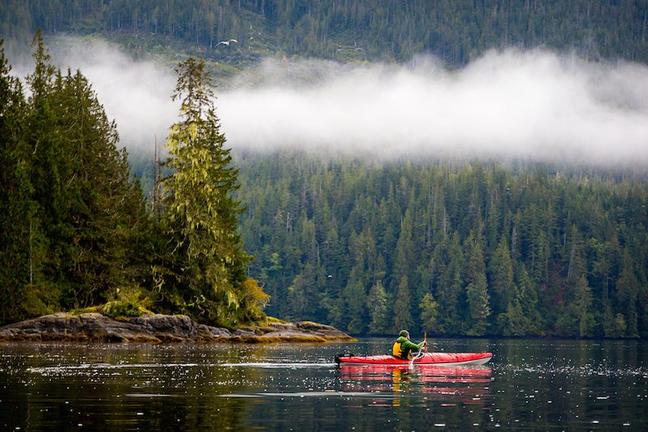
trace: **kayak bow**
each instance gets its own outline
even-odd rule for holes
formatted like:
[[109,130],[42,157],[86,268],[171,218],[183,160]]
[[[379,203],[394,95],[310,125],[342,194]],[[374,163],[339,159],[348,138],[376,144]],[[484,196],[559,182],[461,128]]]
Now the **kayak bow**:
[[409,365],[409,364],[421,366],[427,365],[438,366],[484,365],[492,359],[492,353],[423,353],[423,355],[413,360],[403,360],[390,355],[361,356],[347,355],[336,356],[336,363],[343,365]]

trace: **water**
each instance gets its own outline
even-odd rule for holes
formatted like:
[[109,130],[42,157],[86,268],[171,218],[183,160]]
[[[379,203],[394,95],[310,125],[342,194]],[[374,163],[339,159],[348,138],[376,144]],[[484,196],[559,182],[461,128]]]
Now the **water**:
[[441,351],[491,351],[495,355],[489,366],[459,369],[419,368],[336,368],[332,358],[346,348],[359,355],[386,353],[391,340],[370,339],[353,344],[250,346],[234,345],[187,346],[183,345],[94,345],[18,344],[0,345],[0,430],[262,430],[447,430],[648,430],[648,352],[648,345],[635,341],[461,340],[437,340],[434,349]]

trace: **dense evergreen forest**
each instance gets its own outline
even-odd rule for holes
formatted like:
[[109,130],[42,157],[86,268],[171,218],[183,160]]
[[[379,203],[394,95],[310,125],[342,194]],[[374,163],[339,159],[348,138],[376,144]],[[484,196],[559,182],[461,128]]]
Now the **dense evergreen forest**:
[[95,33],[117,36],[136,36],[127,42],[135,47],[153,48],[175,41],[207,57],[234,63],[253,61],[264,55],[282,54],[319,57],[347,61],[384,60],[404,61],[419,53],[433,54],[453,65],[463,65],[489,48],[510,47],[546,47],[561,50],[575,50],[586,58],[619,58],[648,63],[648,0],[572,0],[568,1],[522,0],[448,0],[436,1],[366,0],[362,1],[260,0],[187,0],[147,1],[99,0],[0,0],[0,34],[7,38],[18,38],[39,28],[48,33],[66,32],[86,34]]
[[[390,334],[402,328],[446,335],[528,335],[585,337],[648,337],[648,182],[640,175],[526,164],[435,161],[381,163],[355,160],[324,160],[307,154],[230,154],[220,133],[207,74],[201,62],[186,61],[180,68],[176,96],[183,104],[180,121],[171,128],[164,178],[158,178],[155,199],[147,200],[139,185],[154,183],[153,175],[143,181],[131,177],[126,150],[120,150],[116,125],[110,122],[86,78],[80,73],[63,73],[53,67],[40,37],[36,39],[34,72],[23,82],[13,77],[3,52],[0,68],[0,324],[62,309],[102,308],[113,315],[135,313],[145,308],[167,313],[186,312],[201,321],[231,326],[264,318],[262,305],[270,298],[265,312],[285,318],[310,319],[330,323],[356,334]],[[268,55],[312,56],[347,61],[405,61],[419,53],[431,53],[458,67],[492,47],[545,47],[575,51],[587,58],[624,59],[648,63],[648,0],[562,1],[372,1],[242,0],[234,1],[0,0],[0,36],[16,42],[40,27],[48,34],[63,32],[125,38],[132,48],[147,50],[169,44],[218,62],[242,65]]]
[[493,163],[375,163],[356,161],[325,161],[301,154],[277,154],[269,156],[242,155],[239,159],[242,185],[239,196],[247,208],[242,219],[242,231],[247,250],[257,257],[250,269],[271,296],[268,313],[324,321],[356,334],[390,334],[403,328],[447,335],[543,335],[579,337],[648,337],[648,186],[645,179],[584,172],[563,173],[545,165],[506,167]]
[[203,63],[189,59],[178,66],[178,85],[173,96],[181,102],[180,121],[172,126],[167,143],[169,175],[159,181],[159,199],[153,212],[148,210],[137,180],[130,176],[126,150],[118,150],[117,125],[109,121],[89,82],[80,72],[63,73],[50,65],[50,57],[41,37],[38,33],[34,40],[35,69],[26,79],[29,92],[27,97],[21,81],[12,76],[0,43],[0,324],[61,310],[99,311],[112,316],[136,315],[147,312],[147,308],[166,313],[187,313],[199,321],[229,326],[264,319],[262,308],[267,297],[253,279],[247,277],[248,256],[244,251],[236,228],[240,205],[231,194],[237,187],[237,170],[230,166],[231,159],[215,114],[210,82]]

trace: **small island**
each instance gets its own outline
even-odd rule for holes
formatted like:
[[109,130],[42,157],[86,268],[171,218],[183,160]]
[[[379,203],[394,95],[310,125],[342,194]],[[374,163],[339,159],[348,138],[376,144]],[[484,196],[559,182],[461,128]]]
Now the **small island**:
[[151,201],[146,198],[139,180],[131,175],[126,149],[121,149],[115,123],[109,120],[89,81],[80,71],[63,73],[53,65],[40,31],[33,39],[35,69],[25,80],[30,93],[25,94],[21,80],[13,76],[0,39],[0,88],[4,102],[0,104],[1,171],[0,218],[0,326],[0,341],[113,342],[242,342],[249,343],[350,341],[350,336],[330,326],[306,321],[292,323],[267,316],[264,309],[270,297],[248,270],[254,258],[245,251],[237,222],[244,207],[235,195],[240,183],[214,105],[213,85],[204,61],[189,58],[177,65],[178,82],[171,98],[179,104],[179,120],[170,126],[165,145],[164,160],[160,160],[156,146],[155,177]]

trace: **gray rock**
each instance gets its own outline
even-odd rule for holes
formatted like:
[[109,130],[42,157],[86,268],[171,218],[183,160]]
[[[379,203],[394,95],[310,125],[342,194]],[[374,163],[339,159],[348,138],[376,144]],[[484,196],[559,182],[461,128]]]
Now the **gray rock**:
[[287,323],[276,322],[265,325],[243,327],[232,331],[225,329],[197,323],[185,315],[166,315],[156,314],[130,318],[113,319],[98,313],[85,313],[78,315],[67,313],[57,313],[0,327],[0,342],[27,341],[99,342],[125,343],[132,342],[144,343],[219,342],[269,343],[276,342],[306,342],[349,341],[354,339],[331,326],[310,322]]

